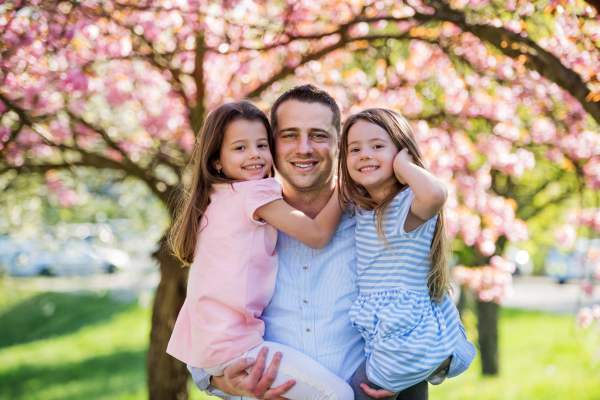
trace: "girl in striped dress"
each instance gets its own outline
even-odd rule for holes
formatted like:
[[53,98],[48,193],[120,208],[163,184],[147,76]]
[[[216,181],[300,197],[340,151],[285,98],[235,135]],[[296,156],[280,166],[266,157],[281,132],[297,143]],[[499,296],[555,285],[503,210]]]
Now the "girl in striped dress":
[[350,117],[345,123],[340,143],[339,176],[340,195],[357,218],[356,239],[359,295],[350,312],[351,323],[360,331],[366,342],[365,352],[367,357],[363,367],[369,382],[364,382],[364,372],[355,374],[354,380],[363,378],[363,382],[351,382],[356,399],[365,398],[363,383],[375,383],[372,387],[398,392],[429,379],[431,383],[442,383],[430,377],[454,351],[459,335],[459,316],[456,311],[453,321],[446,320],[441,311],[442,303],[446,306],[449,299],[443,300],[449,289],[448,246],[444,233],[443,208],[447,194],[443,183],[426,170],[409,122],[396,112],[384,109],[368,109]]

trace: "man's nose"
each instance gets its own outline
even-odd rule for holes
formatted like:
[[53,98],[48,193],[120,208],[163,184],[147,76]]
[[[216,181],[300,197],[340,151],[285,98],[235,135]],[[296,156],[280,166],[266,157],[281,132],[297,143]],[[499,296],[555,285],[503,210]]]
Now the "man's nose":
[[300,154],[309,154],[313,153],[313,150],[311,142],[308,136],[309,135],[302,135],[301,134],[300,139],[297,143],[296,152]]

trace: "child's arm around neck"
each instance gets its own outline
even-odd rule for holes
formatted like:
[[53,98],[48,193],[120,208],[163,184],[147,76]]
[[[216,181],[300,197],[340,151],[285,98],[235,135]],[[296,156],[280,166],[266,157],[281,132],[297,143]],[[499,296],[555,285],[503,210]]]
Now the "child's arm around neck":
[[443,183],[438,179],[426,170],[414,164],[406,148],[399,152],[395,159],[393,164],[395,175],[400,183],[409,185],[415,196],[405,223],[405,232],[409,232],[415,230],[425,222],[439,214],[443,207],[447,197],[447,192]]
[[294,208],[281,199],[273,201],[257,209],[255,213],[255,218],[259,218],[264,220],[279,230],[296,239],[308,246],[315,249],[322,249],[328,244],[336,230],[342,216],[342,212],[338,198],[337,190],[334,190],[333,194],[326,205],[316,217],[312,219],[302,212]]

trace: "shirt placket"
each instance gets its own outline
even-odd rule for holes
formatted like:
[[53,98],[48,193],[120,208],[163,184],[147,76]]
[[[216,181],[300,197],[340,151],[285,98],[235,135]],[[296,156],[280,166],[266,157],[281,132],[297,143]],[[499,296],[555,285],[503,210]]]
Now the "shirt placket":
[[315,331],[317,328],[315,325],[315,311],[313,306],[314,300],[314,296],[311,283],[311,276],[313,268],[314,250],[306,247],[306,251],[298,268],[300,273],[301,291],[300,305],[302,310],[302,336],[304,353],[314,359],[316,359],[316,348]]

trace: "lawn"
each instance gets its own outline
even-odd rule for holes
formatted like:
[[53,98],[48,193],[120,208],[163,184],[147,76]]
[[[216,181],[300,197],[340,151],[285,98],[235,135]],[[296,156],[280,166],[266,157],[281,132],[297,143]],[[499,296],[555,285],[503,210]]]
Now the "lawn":
[[[67,294],[9,290],[0,286],[0,388],[0,399],[23,400],[45,400],[146,399],[145,358],[149,328],[150,310],[134,301],[115,301],[109,293],[71,295]],[[600,399],[600,331],[576,331],[571,316],[560,316],[513,310],[503,310],[501,322],[501,372],[499,377],[485,378],[480,375],[478,360],[465,374],[438,387],[429,386],[431,400],[473,399]],[[193,387],[190,398],[194,400],[205,398]],[[476,332],[471,325],[468,335],[473,336]]]

